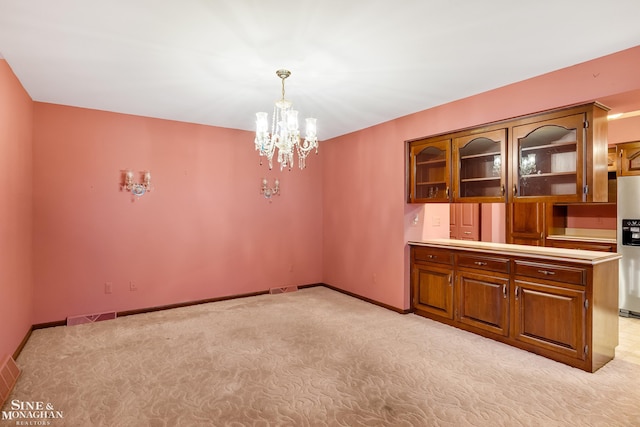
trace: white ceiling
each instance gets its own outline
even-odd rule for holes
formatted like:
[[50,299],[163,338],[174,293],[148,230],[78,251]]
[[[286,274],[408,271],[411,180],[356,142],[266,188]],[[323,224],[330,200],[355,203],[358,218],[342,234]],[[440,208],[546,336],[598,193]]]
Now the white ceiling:
[[0,51],[33,100],[203,124],[250,130],[254,129],[254,112],[267,111],[271,116],[273,101],[280,97],[280,81],[274,71],[284,67],[293,71],[286,84],[287,96],[302,115],[318,117],[319,138],[323,140],[621,50],[640,45],[640,0],[543,0],[524,2],[509,0],[305,0],[289,1],[257,0],[0,0]]

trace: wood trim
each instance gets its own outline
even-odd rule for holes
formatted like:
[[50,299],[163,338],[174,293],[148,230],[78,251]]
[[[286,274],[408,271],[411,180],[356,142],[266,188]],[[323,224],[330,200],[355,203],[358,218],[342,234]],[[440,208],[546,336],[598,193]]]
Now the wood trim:
[[43,323],[35,324],[33,326],[33,330],[49,328],[51,327],[66,326],[66,320],[61,320],[57,321]]
[[232,295],[228,296],[205,299],[165,305],[117,312],[117,317],[122,317],[139,314],[147,313],[191,306],[221,301],[255,296],[267,294],[270,292],[268,291],[261,291],[257,292]]
[[[132,315],[178,308],[186,307],[190,306],[222,301],[241,298],[251,297],[261,295],[268,294],[269,290],[255,292],[218,297],[172,304],[125,311],[117,312],[117,317],[122,317]],[[299,289],[318,286],[323,284],[307,284],[298,286]]]
[[15,351],[12,356],[14,361],[17,360],[18,357],[26,344],[32,333],[34,329],[34,326],[31,326],[28,330],[21,342]]
[[381,307],[395,312],[401,314],[408,314],[412,312],[412,309],[400,309],[396,307],[383,303],[377,301],[342,289],[323,283],[319,285],[327,288],[344,294],[364,301]]

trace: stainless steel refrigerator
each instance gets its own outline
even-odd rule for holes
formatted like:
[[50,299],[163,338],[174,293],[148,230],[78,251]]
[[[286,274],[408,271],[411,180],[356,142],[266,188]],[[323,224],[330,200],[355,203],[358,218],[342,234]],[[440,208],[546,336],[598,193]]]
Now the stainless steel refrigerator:
[[619,300],[620,316],[640,318],[640,176],[623,176],[617,178],[617,252],[623,255],[619,263]]

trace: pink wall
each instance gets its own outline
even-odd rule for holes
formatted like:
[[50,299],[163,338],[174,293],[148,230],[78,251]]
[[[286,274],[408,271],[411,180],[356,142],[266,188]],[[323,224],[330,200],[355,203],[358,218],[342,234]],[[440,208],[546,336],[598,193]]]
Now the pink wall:
[[[640,46],[624,51],[407,116],[331,140],[323,143],[324,167],[324,251],[323,278],[327,283],[401,309],[409,308],[409,281],[406,236],[416,234],[407,228],[418,210],[413,206],[405,203],[405,140],[446,132],[549,109],[598,99],[640,89]],[[429,224],[417,224],[426,234],[430,233]],[[428,205],[422,218],[430,217]]]
[[593,229],[616,230],[617,226],[617,214],[616,205],[589,206],[589,209],[585,209],[578,206],[567,206],[567,219],[566,228]]
[[[259,157],[253,147],[253,135],[249,132],[39,103],[35,103],[34,160],[34,203],[35,323],[63,320],[66,316],[106,311],[120,311],[266,290],[272,287],[316,283],[322,280],[321,178],[322,156],[313,156],[304,171],[268,171],[267,165],[259,166]],[[129,193],[120,191],[121,169],[151,170],[154,190],[133,203]],[[282,194],[269,202],[259,193],[262,176],[280,179]],[[105,294],[104,282],[112,282],[113,294]],[[130,291],[129,281],[136,283],[137,291]]]
[[[609,122],[609,128],[608,141],[610,145],[623,142],[638,141],[640,140],[640,116],[636,116],[621,120],[613,120]],[[637,98],[640,100],[640,93]]]
[[33,322],[32,313],[33,296],[32,267],[32,136],[33,104],[5,60],[0,60],[0,172],[3,176],[0,180],[0,359],[13,353],[27,333]]
[[393,122],[322,143],[320,148],[324,159],[323,183],[324,215],[323,228],[325,232],[323,251],[324,266],[323,277],[325,283],[398,307],[403,306],[402,283],[395,280],[404,273],[403,234],[398,232],[398,221],[402,222],[404,203],[404,192],[397,190],[397,183],[404,181],[404,169],[396,166],[404,164],[404,153],[402,144],[394,144],[396,133]]

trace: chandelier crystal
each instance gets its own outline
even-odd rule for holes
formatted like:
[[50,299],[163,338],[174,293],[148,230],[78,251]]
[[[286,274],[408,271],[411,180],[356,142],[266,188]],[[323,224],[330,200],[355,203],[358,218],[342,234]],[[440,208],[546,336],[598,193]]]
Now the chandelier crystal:
[[285,79],[292,75],[289,70],[282,69],[275,72],[282,82],[282,98],[275,102],[270,134],[269,129],[268,115],[265,111],[256,113],[256,127],[255,148],[260,154],[260,164],[262,164],[262,157],[267,157],[270,170],[273,166],[273,157],[277,148],[277,160],[280,164],[280,171],[287,167],[291,170],[296,152],[297,153],[299,169],[304,169],[306,165],[306,156],[314,149],[318,152],[318,144],[316,122],[316,118],[306,118],[306,137],[301,141],[298,123],[298,111],[292,109],[292,102],[285,99]]

